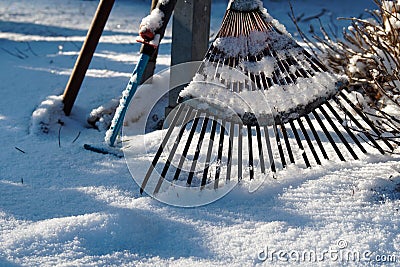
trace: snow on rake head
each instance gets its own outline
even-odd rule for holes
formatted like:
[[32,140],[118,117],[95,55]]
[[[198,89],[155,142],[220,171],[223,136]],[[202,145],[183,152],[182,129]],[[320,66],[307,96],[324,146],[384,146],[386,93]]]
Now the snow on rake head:
[[[203,66],[194,80],[180,95],[184,99],[200,97],[207,99],[225,99],[231,97],[235,94],[245,98],[255,112],[255,116],[265,124],[271,125],[275,122],[285,122],[289,119],[295,118],[307,113],[338,92],[344,82],[329,71],[323,64],[294,41],[283,25],[271,17],[258,1],[230,1],[220,29],[205,58]],[[214,83],[223,83],[228,90],[216,94],[214,88],[198,86],[199,81]],[[240,116],[248,115],[252,113],[243,107],[233,106]],[[237,74],[232,76],[233,69],[244,76],[239,80]],[[260,99],[259,92],[265,96]],[[250,120],[243,122],[251,125]]]

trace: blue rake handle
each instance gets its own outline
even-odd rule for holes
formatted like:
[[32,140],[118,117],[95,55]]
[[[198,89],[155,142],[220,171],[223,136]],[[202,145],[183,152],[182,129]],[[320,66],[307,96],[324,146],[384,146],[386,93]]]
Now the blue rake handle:
[[135,94],[143,75],[150,57],[149,53],[141,53],[139,60],[123,93],[118,107],[115,114],[110,128],[107,132],[105,139],[106,143],[111,146],[114,146],[117,137],[121,130],[126,112],[130,102]]

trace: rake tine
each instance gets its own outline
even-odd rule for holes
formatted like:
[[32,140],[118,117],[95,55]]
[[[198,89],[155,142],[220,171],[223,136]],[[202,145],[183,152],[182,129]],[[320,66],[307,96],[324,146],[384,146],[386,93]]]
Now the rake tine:
[[279,125],[281,126],[281,130],[284,138],[285,143],[289,156],[290,161],[293,165],[295,162],[294,157],[292,151],[288,137],[286,128],[285,128],[284,124]]
[[255,82],[257,86],[258,89],[261,90],[262,90],[262,85],[261,76],[259,72],[256,76],[255,74]]
[[282,61],[277,54],[276,51],[273,51],[273,54],[277,61],[278,62],[276,62],[282,75],[284,75],[282,74],[286,72],[286,71],[282,63]]
[[276,30],[272,27],[270,23],[266,23],[266,21],[262,18],[262,14],[258,13],[256,15],[257,20],[262,27],[265,31],[275,31],[276,33]]
[[349,110],[348,110],[341,104],[339,99],[335,97],[332,99],[338,104],[341,109],[359,129],[361,129],[363,133],[371,142],[380,152],[382,155],[386,153],[385,152],[383,149],[369,133],[361,124],[351,113]]
[[250,176],[250,180],[254,179],[254,167],[253,154],[252,137],[252,130],[250,125],[247,125],[247,131],[248,143],[248,147],[249,161],[248,165]]
[[215,56],[215,55],[217,52],[217,48],[213,45],[211,45],[206,54],[205,59],[206,60],[210,62],[214,62]]
[[[294,65],[294,61],[288,56],[282,60],[279,56],[276,52],[277,51],[273,51],[273,55],[276,59],[277,60],[277,64],[282,75],[286,73],[286,76],[282,78],[283,82],[278,81],[280,85],[285,84],[290,84],[295,83],[297,79],[296,76],[301,78],[301,75],[296,69],[295,76],[290,69],[290,65]],[[303,69],[304,73],[303,77],[307,77],[307,74]]]
[[300,117],[299,119],[298,117],[297,121],[299,125],[302,132],[303,132],[303,136],[305,137],[306,141],[309,146],[312,153],[318,165],[321,165],[321,162],[316,151],[308,134]]
[[304,77],[305,78],[309,76],[307,72],[307,71],[302,68],[298,69],[301,75],[301,76],[298,77]]
[[[234,23],[227,23],[227,24],[229,28],[227,29],[228,31],[223,35],[230,36],[238,36],[237,34],[238,32],[237,25],[233,24]],[[237,13],[228,11],[229,17],[229,18],[228,22],[236,19],[234,18],[237,17]]]
[[292,83],[295,83],[296,79],[297,80],[295,75],[294,75],[290,69],[290,65],[291,65],[287,57],[286,59],[282,59],[281,62],[286,71],[286,72],[289,76],[291,80]]
[[232,152],[234,133],[234,123],[231,122],[230,125],[229,135],[228,150],[227,168],[227,171],[226,180],[229,181],[231,176],[232,160]]
[[317,65],[313,62],[311,58],[307,58],[308,63],[310,63],[310,65],[315,72],[319,72],[320,70]]
[[307,72],[304,69],[299,63],[297,59],[292,55],[286,59],[291,62],[288,64],[292,65],[297,66],[295,74],[298,78],[300,77],[305,78],[309,76]]
[[[163,169],[157,184],[153,192],[153,194],[157,194],[158,193],[163,181],[164,181],[166,175],[171,164],[177,148],[180,142],[187,125],[187,123],[184,123],[181,127],[179,132],[175,140],[173,147],[170,152],[166,163]],[[192,116],[193,108],[189,107],[189,108],[186,114],[183,122],[189,121]]]
[[323,123],[322,120],[316,111],[312,111],[312,112],[315,118],[318,122],[325,134],[329,141],[333,147],[336,153],[341,161],[345,161],[345,159],[340,151],[337,146],[335,142],[327,129]]
[[296,59],[291,55],[291,56],[286,59],[289,65],[297,66],[296,67],[296,71],[294,73],[295,77],[298,78],[303,78],[307,77],[307,74],[305,70],[301,67]]
[[[279,75],[279,70],[274,70],[272,73],[272,77],[270,83],[271,81],[271,85],[269,86],[273,86],[275,84],[280,84]],[[277,61],[279,61],[279,59],[276,54],[275,51],[273,51],[269,45],[268,45],[266,49],[264,51],[264,56],[268,56],[272,57]],[[269,80],[268,83],[269,85]]]
[[[281,85],[282,84],[286,84],[289,82],[283,77],[283,73],[286,71],[283,68],[282,64],[281,66],[280,60],[275,50],[270,50],[271,56],[275,58],[276,61],[278,66],[278,70],[276,70],[272,73],[274,73],[273,77],[275,78],[277,84]],[[282,78],[282,82],[281,80]]]
[[243,139],[243,135],[242,131],[243,129],[243,125],[241,124],[239,124],[238,136],[238,180],[240,181],[242,178],[243,173],[242,170],[242,165],[243,161],[242,157]]
[[208,172],[210,167],[210,163],[211,155],[213,147],[213,144],[215,136],[217,124],[217,120],[214,116],[214,118],[212,121],[212,123],[209,143],[208,146],[207,156],[206,157],[205,168],[203,172],[203,175],[201,185],[202,188],[206,185],[208,176]]
[[262,72],[261,74],[260,72],[260,78],[262,83],[262,87],[264,90],[268,90],[271,85],[272,87],[272,84],[269,77],[268,79],[265,75],[266,74]]
[[195,170],[197,162],[198,161],[201,150],[202,143],[206,132],[209,120],[208,116],[206,115],[203,121],[203,122],[200,134],[193,159],[190,171],[188,176],[187,183],[189,185],[191,185]]
[[173,180],[178,180],[178,178],[182,170],[182,167],[185,160],[191,144],[195,132],[199,121],[199,119],[198,115],[200,115],[200,111],[196,111],[194,118],[195,117],[186,143],[176,170]]
[[162,143],[158,149],[148,170],[142,183],[140,190],[141,195],[144,191],[145,186],[146,186],[149,179],[165,147],[180,116],[184,108],[184,105],[179,105],[178,109],[176,113],[173,118],[173,119],[162,142]]
[[354,109],[357,113],[369,126],[376,134],[382,138],[382,140],[390,150],[394,150],[393,146],[391,145],[385,137],[382,137],[379,131],[373,124],[373,122],[367,118],[365,114],[351,102],[343,92],[340,92],[340,96]]
[[279,57],[275,51],[274,52],[275,57],[276,55],[277,60],[277,64],[280,70],[282,75],[285,74],[287,74],[287,76],[283,78],[286,84],[294,83],[296,79],[293,79],[291,74],[288,67],[287,69],[284,62],[284,59],[279,59]]
[[315,129],[314,125],[312,123],[310,117],[309,119],[309,115],[305,115],[307,116],[304,116],[314,136],[321,151],[325,159],[329,160],[329,158],[324,148],[316,130]]
[[347,141],[339,130],[333,122],[331,118],[328,115],[323,107],[324,106],[320,106],[319,108],[321,112],[327,120],[333,129],[339,137],[350,153],[353,157],[355,160],[359,159],[357,155],[356,155],[354,151],[348,143]]
[[289,123],[291,127],[295,137],[297,143],[300,149],[301,150],[303,151],[302,154],[304,160],[307,167],[310,168],[311,166],[307,156],[304,148],[301,141],[300,137],[294,124],[292,120],[290,120]]
[[248,76],[249,76],[251,81],[254,83],[255,83],[256,87],[257,88],[251,87],[251,91],[253,91],[258,90],[259,86],[258,88],[258,84],[256,84],[256,77],[253,73],[249,73]]
[[280,72],[277,70],[275,71],[273,71],[272,80],[273,84],[271,85],[279,84],[281,83],[277,74],[277,71]]
[[244,27],[244,35],[247,36],[249,35],[250,31],[250,26],[251,24],[249,20],[248,16],[244,16],[244,14],[240,13],[242,17],[240,20],[243,21],[244,19],[244,21],[247,25],[248,26]]
[[328,70],[329,69],[318,60],[310,54],[308,54],[310,53],[306,51],[308,50],[304,50],[304,53],[307,57],[309,59],[324,72],[327,72]]
[[217,163],[215,177],[214,189],[217,189],[218,187],[220,176],[222,161],[223,146],[225,133],[225,126],[224,128],[225,122],[226,121],[222,120],[220,126],[220,132],[218,150],[217,159]]
[[264,157],[263,153],[262,140],[260,127],[257,123],[256,128],[257,140],[259,155],[261,171],[264,175],[266,173],[265,166]]
[[245,86],[245,82],[240,82],[238,88],[238,93],[239,93],[243,91],[244,91]]
[[[295,57],[297,56],[292,54],[294,53],[290,53],[291,56],[286,59],[293,63],[293,65],[297,66],[296,71],[295,73],[297,77],[301,77],[306,78],[312,77],[313,75],[311,70],[305,70],[302,65],[304,64],[299,63],[299,59]],[[318,68],[312,60],[306,55],[306,60],[310,65],[314,71],[319,72],[321,71]],[[304,50],[303,50],[304,52],[306,51]]]
[[328,100],[326,103],[325,103],[328,108],[335,117],[346,131],[352,139],[357,145],[363,153],[367,153],[367,152],[358,139],[350,129],[348,126],[345,126],[344,121],[339,115],[337,112],[329,102]]
[[268,127],[266,126],[264,126],[264,131],[266,142],[269,158],[271,171],[275,173],[276,172],[276,168],[274,160],[271,146],[269,133],[268,131]]
[[237,91],[235,92],[239,93],[244,90],[243,89],[244,86],[242,82],[238,82]]
[[282,167],[285,168],[287,164],[286,163],[286,162],[282,146],[280,139],[278,130],[275,124],[273,124],[273,128],[274,134],[276,138],[276,142],[278,147],[278,149],[282,164]]

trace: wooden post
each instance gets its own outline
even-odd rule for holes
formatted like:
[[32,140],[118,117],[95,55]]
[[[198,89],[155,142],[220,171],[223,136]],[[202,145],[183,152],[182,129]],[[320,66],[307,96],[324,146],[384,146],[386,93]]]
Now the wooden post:
[[64,113],[69,116],[81,86],[94,53],[107,21],[115,0],[100,0],[99,4],[91,25],[87,34],[86,38],[76,62],[73,70],[64,92],[63,97],[64,109]]
[[[178,0],[175,9],[173,19],[171,58],[171,66],[186,62],[195,61],[201,61],[207,51],[209,44],[210,20],[211,0]],[[183,85],[182,87],[174,88],[169,91],[169,105],[166,109],[166,116],[176,105],[176,103],[179,93],[183,89]],[[182,75],[179,73],[174,73],[172,70],[171,75],[171,81],[174,81],[174,75]]]

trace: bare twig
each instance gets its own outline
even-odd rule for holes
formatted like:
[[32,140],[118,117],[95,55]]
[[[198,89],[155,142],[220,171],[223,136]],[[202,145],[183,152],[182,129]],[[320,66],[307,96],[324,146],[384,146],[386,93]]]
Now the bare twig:
[[306,18],[302,19],[303,22],[305,22],[315,19],[320,19],[320,17],[324,15],[327,11],[325,8],[323,8],[320,13],[317,14]]
[[32,48],[29,42],[26,42],[26,43],[28,47],[28,51],[30,51],[34,56],[38,56],[38,55]]
[[2,47],[1,49],[7,53],[11,55],[20,59],[26,59],[27,57],[25,54],[24,56],[18,53],[12,52],[7,49],[6,49]]
[[61,130],[64,125],[64,122],[59,119],[57,123],[61,125],[60,126],[58,132],[58,144],[60,148],[61,146]]
[[59,149],[61,146],[61,142],[60,137],[62,125],[60,125],[58,133],[58,143]]
[[26,152],[21,149],[17,147],[15,147],[15,149],[24,154],[26,154]]
[[[360,105],[362,112],[372,120],[379,133],[372,135],[365,129],[357,129],[377,139],[386,138],[399,144],[400,134],[400,121],[394,114],[400,114],[400,35],[396,25],[400,23],[400,5],[395,1],[390,2],[381,0],[373,0],[379,9],[365,12],[371,18],[338,18],[350,21],[350,27],[343,30],[343,39],[341,40],[335,35],[331,28],[328,33],[320,21],[320,28],[323,38],[315,34],[312,41],[302,32],[298,25],[292,8],[292,13],[291,17],[304,41],[308,47],[322,54],[327,60],[331,69],[335,72],[347,75],[350,83],[350,88],[361,88],[368,101],[368,106]],[[396,111],[390,115],[383,109],[389,105]]]
[[81,132],[80,130],[77,135],[73,141],[71,142],[74,143],[75,143],[80,136]]

